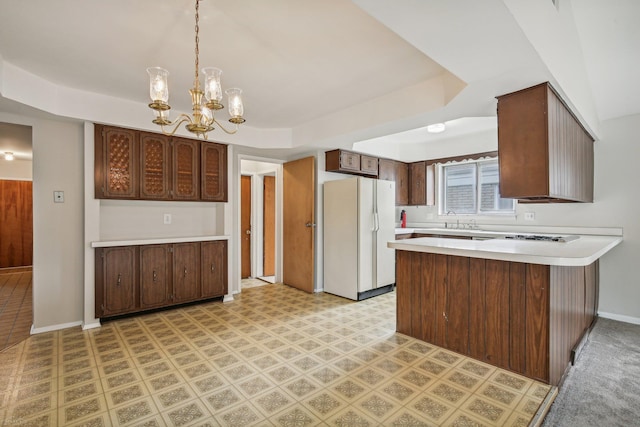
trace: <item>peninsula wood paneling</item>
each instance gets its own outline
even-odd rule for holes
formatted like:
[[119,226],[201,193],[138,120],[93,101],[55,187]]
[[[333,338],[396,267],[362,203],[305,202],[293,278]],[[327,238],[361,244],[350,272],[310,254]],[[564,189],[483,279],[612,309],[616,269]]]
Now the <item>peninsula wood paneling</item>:
[[448,349],[553,385],[560,383],[568,365],[574,357],[574,352],[596,317],[598,286],[598,263],[583,267],[561,267],[396,250],[397,331]]
[[0,268],[28,266],[32,265],[33,247],[33,219],[32,196],[32,181],[0,180]]

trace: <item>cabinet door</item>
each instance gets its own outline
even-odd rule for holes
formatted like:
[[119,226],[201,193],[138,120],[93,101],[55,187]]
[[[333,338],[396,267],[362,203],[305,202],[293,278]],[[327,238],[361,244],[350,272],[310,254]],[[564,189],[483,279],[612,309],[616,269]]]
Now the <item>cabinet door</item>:
[[169,262],[169,245],[149,245],[140,247],[140,305],[142,309],[168,305],[170,293],[169,288],[170,279]]
[[426,165],[424,161],[411,163],[409,166],[410,185],[409,196],[409,205],[426,205]]
[[395,161],[387,159],[378,159],[378,179],[392,181],[396,181],[395,172]]
[[461,354],[468,354],[469,336],[470,289],[470,258],[454,256],[448,256],[447,262],[448,264],[447,283],[446,320],[447,324],[446,335],[446,347]]
[[96,125],[95,132],[95,198],[136,199],[138,196],[138,180],[137,176],[138,154],[137,135],[135,131]]
[[136,282],[136,269],[135,265],[136,255],[136,247],[125,247],[103,248],[100,255],[101,259],[101,282],[103,301],[101,305],[101,316],[107,316],[126,313],[135,311],[136,307],[135,297]]
[[198,162],[199,146],[199,141],[177,138],[172,138],[172,198],[176,200],[197,200],[200,198],[199,185],[199,166]]
[[348,171],[360,172],[361,165],[360,160],[360,154],[344,151],[340,151],[340,169]]
[[199,242],[191,242],[187,243],[179,243],[173,244],[173,294],[175,303],[190,301],[200,298],[200,284],[199,279],[200,257],[200,246]]
[[145,199],[169,200],[170,164],[170,146],[168,137],[161,135],[146,133],[141,133],[140,140],[140,158],[141,162],[140,183],[140,198]]
[[205,298],[222,296],[227,293],[227,241],[211,241],[201,243],[201,250],[202,266],[201,270],[202,280],[202,296]]
[[378,176],[378,158],[369,156],[360,155],[360,159],[361,167],[360,171],[364,174],[374,176]]
[[396,201],[396,205],[405,206],[409,204],[409,165],[405,163],[401,162],[395,162]]
[[205,142],[201,142],[201,199],[208,201],[226,202],[228,200],[227,193],[227,145]]

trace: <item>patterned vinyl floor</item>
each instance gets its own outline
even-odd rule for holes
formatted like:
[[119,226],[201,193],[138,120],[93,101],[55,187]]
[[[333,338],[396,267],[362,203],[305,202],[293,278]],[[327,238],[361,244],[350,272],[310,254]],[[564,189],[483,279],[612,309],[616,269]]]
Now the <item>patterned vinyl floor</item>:
[[548,386],[393,332],[395,328],[395,292],[356,303],[327,294],[310,295],[277,283],[244,290],[232,303],[212,302],[107,322],[100,328],[83,332],[79,327],[36,335],[0,353],[0,425],[61,426],[311,426],[316,425],[347,426],[527,426],[550,390]]

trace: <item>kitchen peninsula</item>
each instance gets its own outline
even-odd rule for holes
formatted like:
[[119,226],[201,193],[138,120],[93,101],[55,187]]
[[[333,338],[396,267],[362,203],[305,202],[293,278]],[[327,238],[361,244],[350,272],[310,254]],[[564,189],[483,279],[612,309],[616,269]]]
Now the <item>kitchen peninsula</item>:
[[471,232],[468,239],[440,237],[423,237],[389,242],[387,246],[396,249],[397,331],[525,376],[554,385],[560,384],[567,368],[573,361],[583,339],[597,316],[599,258],[622,241],[622,236],[585,235],[566,243],[509,239],[500,235],[484,240],[473,240]]

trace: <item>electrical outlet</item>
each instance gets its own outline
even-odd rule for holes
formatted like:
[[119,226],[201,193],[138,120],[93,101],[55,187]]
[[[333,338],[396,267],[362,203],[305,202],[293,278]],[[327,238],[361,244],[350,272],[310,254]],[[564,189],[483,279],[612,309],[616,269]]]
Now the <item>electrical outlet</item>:
[[54,196],[54,203],[64,203],[64,192],[62,191],[55,191],[53,192]]
[[163,217],[163,223],[167,225],[172,223],[172,215],[167,213],[165,213]]
[[535,213],[533,212],[525,212],[524,215],[524,219],[528,221],[532,221],[535,220]]

